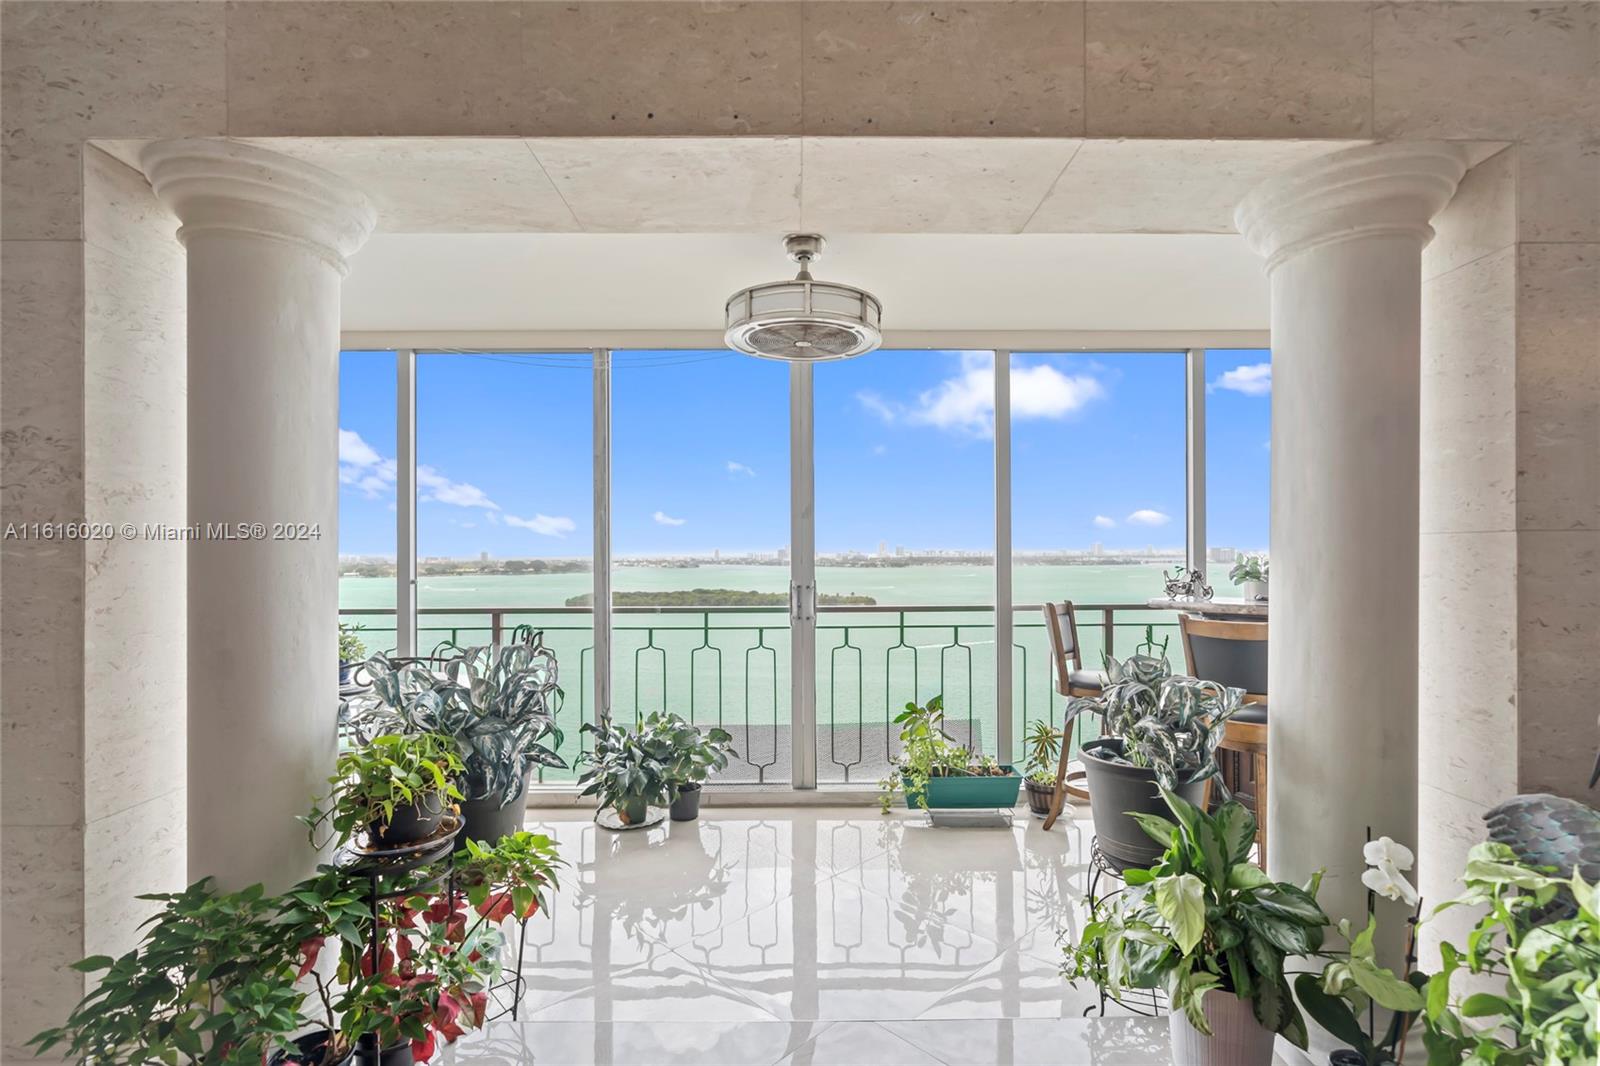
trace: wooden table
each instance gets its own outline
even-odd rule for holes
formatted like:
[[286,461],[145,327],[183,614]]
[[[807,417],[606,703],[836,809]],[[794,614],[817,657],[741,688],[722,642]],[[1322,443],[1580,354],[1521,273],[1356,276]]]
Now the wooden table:
[[1178,611],[1205,617],[1267,620],[1269,602],[1248,600],[1240,598],[1216,598],[1209,600],[1172,599],[1165,597],[1158,597],[1147,600],[1147,606],[1154,609]]

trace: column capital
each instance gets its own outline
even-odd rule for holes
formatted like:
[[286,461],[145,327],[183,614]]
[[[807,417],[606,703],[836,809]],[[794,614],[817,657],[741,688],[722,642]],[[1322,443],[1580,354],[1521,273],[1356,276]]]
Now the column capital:
[[374,227],[376,215],[368,199],[345,178],[324,169],[281,154],[236,141],[196,138],[152,142],[142,150],[139,161],[157,196],[183,222],[176,236],[183,242],[204,232],[264,237],[302,245],[332,264],[343,275],[347,270],[347,258],[361,247]]
[[1302,252],[1329,244],[1376,235],[1413,234],[1421,247],[1433,238],[1430,220],[1450,200],[1468,165],[1461,147],[1443,142],[1399,142],[1355,147],[1301,163],[1269,178],[1247,195],[1235,211],[1235,225],[1254,249],[1267,259],[1268,270]]

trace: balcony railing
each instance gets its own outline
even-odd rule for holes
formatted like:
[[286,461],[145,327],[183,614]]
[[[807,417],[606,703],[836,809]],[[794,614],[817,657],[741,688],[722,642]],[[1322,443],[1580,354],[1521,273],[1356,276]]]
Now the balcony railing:
[[[873,783],[898,751],[898,731],[892,721],[906,703],[943,695],[947,729],[958,740],[1003,762],[1021,762],[1027,726],[1043,717],[1060,722],[1064,701],[1054,690],[1048,638],[1039,604],[1014,607],[1012,670],[1011,750],[997,751],[993,605],[888,605],[820,607],[816,628],[817,758],[819,780],[828,783]],[[787,782],[790,768],[790,623],[785,606],[626,606],[613,608],[612,714],[628,721],[657,708],[672,709],[700,724],[728,728],[740,756],[721,779],[769,784]],[[566,699],[558,719],[565,735],[560,751],[571,761],[580,751],[579,724],[594,719],[592,613],[590,607],[484,607],[426,607],[419,610],[417,645],[424,653],[444,643],[465,646],[503,641],[518,624],[542,629],[559,662]],[[1158,641],[1167,637],[1175,669],[1182,663],[1175,616],[1140,603],[1076,604],[1079,635],[1087,666],[1099,666],[1102,654],[1127,656],[1152,627]],[[363,625],[366,644],[374,650],[394,646],[393,608],[342,609],[340,619]],[[556,771],[541,778],[548,782],[570,780],[573,775]],[[1091,738],[1079,732],[1074,747]]]

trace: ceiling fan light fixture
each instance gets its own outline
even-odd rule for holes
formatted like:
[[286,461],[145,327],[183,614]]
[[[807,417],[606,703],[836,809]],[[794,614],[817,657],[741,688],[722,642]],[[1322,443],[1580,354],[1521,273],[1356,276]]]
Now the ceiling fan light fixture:
[[825,243],[821,235],[792,233],[783,240],[788,256],[801,266],[795,279],[755,285],[737,292],[725,302],[726,342],[733,349],[762,358],[805,363],[844,359],[867,353],[881,346],[881,303],[874,295],[854,286],[814,280],[809,265],[820,255]]

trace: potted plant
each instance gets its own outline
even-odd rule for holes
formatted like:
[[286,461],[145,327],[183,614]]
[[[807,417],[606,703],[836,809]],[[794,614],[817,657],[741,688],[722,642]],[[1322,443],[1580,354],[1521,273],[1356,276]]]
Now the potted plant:
[[[78,1004],[63,1026],[38,1034],[29,1042],[40,1054],[65,1052],[76,1063],[183,1063],[189,1066],[338,1066],[356,1059],[372,1066],[395,1066],[428,1061],[437,1047],[484,1023],[489,988],[499,976],[499,921],[537,912],[561,862],[550,838],[518,832],[492,848],[470,845],[451,882],[437,867],[412,872],[414,889],[383,899],[376,914],[378,952],[373,953],[373,908],[366,885],[327,867],[278,896],[265,895],[260,884],[236,893],[218,893],[206,879],[177,894],[139,897],[164,905],[149,922],[141,945],[120,958],[90,957],[74,968],[101,975],[97,987]],[[316,965],[330,945],[340,954],[337,968]]]
[[1127,889],[1098,902],[1077,944],[1069,947],[1063,971],[1070,981],[1091,980],[1116,998],[1124,990],[1165,987],[1170,1000],[1169,1026],[1174,1066],[1269,1066],[1275,1037],[1280,1035],[1302,1049],[1308,1046],[1308,1030],[1290,987],[1285,965],[1289,957],[1328,959],[1324,980],[1343,994],[1350,989],[1396,1011],[1421,1009],[1420,992],[1376,963],[1372,946],[1373,923],[1351,941],[1348,952],[1323,948],[1329,919],[1316,901],[1320,873],[1303,886],[1271,881],[1249,858],[1257,824],[1247,808],[1231,799],[1210,815],[1165,788],[1161,792],[1173,818],[1139,812],[1134,819],[1164,850],[1153,868],[1124,870]]
[[738,756],[731,744],[732,736],[726,730],[714,727],[704,731],[676,714],[656,712],[647,717],[640,728],[658,735],[670,748],[667,775],[671,797],[670,816],[673,821],[689,821],[698,817],[704,782],[714,773],[727,767],[730,756]]
[[1082,713],[1093,712],[1102,717],[1102,737],[1082,746],[1097,847],[1114,870],[1148,866],[1161,856],[1161,847],[1151,842],[1130,812],[1160,815],[1165,811],[1160,789],[1171,790],[1193,805],[1203,802],[1206,782],[1218,775],[1214,752],[1222,740],[1226,721],[1238,710],[1243,693],[1208,681],[1173,674],[1162,643],[1159,647],[1148,629],[1146,639],[1127,660],[1106,659],[1107,683],[1099,697],[1071,697],[1067,702],[1066,728]]
[[464,769],[449,738],[436,733],[377,736],[365,745],[340,753],[334,775],[329,778],[330,791],[301,820],[307,824],[312,845],[320,848],[328,842],[318,840],[319,832],[326,828],[342,842],[363,831],[366,845],[373,848],[413,843],[426,839],[439,829],[447,806],[462,798],[453,778]]
[[354,684],[354,673],[366,657],[367,650],[359,634],[364,630],[363,626],[341,622],[338,627],[339,631],[339,682],[341,689],[348,688]]
[[581,730],[593,735],[593,748],[578,758],[589,767],[579,778],[580,795],[596,795],[600,808],[614,810],[623,825],[636,827],[645,823],[650,806],[667,804],[671,787],[669,775],[673,754],[672,744],[654,730],[635,730],[610,722],[602,724],[585,723]]
[[[1436,908],[1434,914],[1460,905],[1483,909],[1463,951],[1447,942],[1441,944],[1441,969],[1428,980],[1424,1022],[1429,1064],[1467,1061],[1495,1066],[1596,1063],[1600,1048],[1595,1009],[1600,993],[1600,888],[1587,883],[1579,871],[1566,878],[1522,861],[1504,844],[1486,841],[1471,849],[1463,877],[1464,893]],[[1465,995],[1452,987],[1452,980],[1463,973],[1477,976]],[[1495,977],[1504,982],[1498,991],[1487,983]]]
[[978,809],[1015,807],[1022,779],[1010,765],[1001,766],[991,756],[975,755],[945,732],[941,696],[935,696],[924,707],[910,701],[894,721],[900,725],[901,752],[886,778],[879,783],[881,808],[887,814],[896,788],[903,788],[907,808],[938,809]]
[[1243,586],[1242,598],[1254,602],[1264,602],[1268,600],[1268,584],[1269,566],[1268,557],[1264,554],[1242,554],[1237,559],[1229,573],[1230,580],[1237,586]]
[[495,841],[520,827],[529,779],[535,766],[566,767],[565,761],[556,753],[564,738],[555,721],[562,699],[556,659],[537,632],[519,628],[515,640],[502,646],[460,649],[437,671],[421,663],[398,664],[376,655],[369,664],[376,703],[352,711],[350,722],[358,736],[392,733],[438,733],[450,737],[464,768],[459,780],[465,826],[459,840]]
[[1034,722],[1028,730],[1026,738],[1028,753],[1024,783],[1027,793],[1030,811],[1036,818],[1048,816],[1055,796],[1057,763],[1065,737],[1064,732],[1055,728],[1047,719]]

